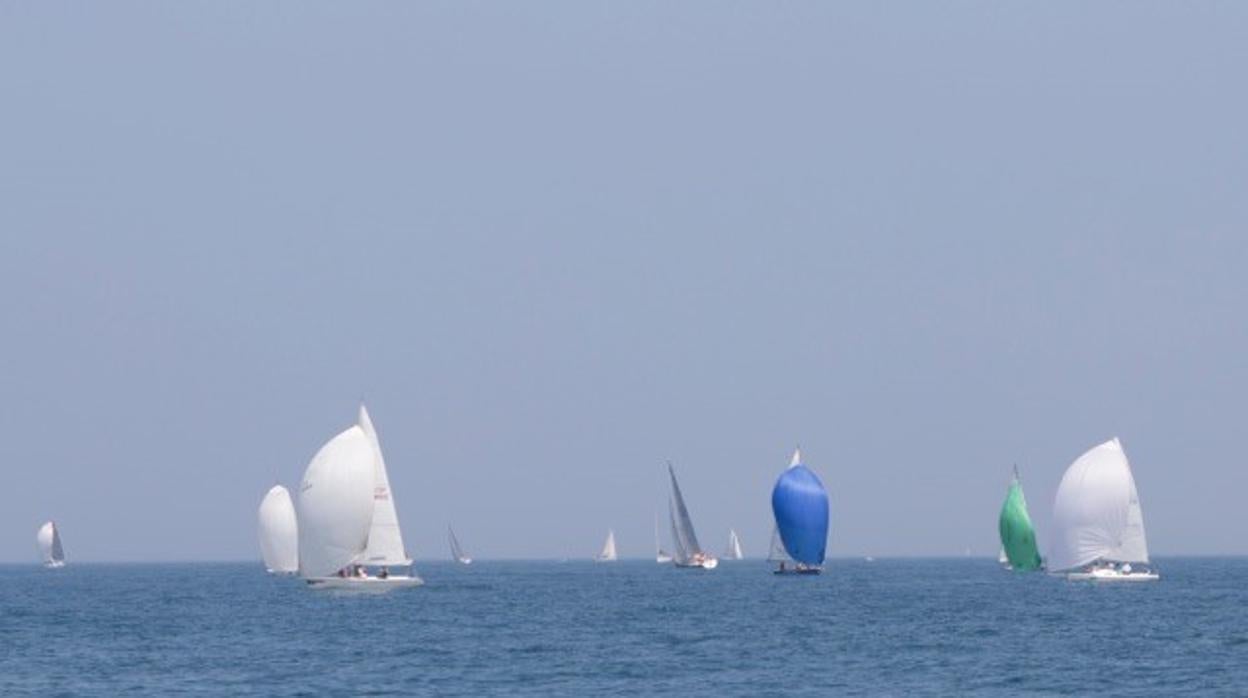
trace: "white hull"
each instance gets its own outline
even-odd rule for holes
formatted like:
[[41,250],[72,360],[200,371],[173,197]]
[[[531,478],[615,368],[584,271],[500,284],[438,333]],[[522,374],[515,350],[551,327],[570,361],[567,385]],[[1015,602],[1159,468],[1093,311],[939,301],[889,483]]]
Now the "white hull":
[[697,562],[683,563],[676,562],[674,566],[681,568],[690,568],[712,570],[718,566],[718,559],[714,558],[710,558]]
[[315,589],[338,590],[346,590],[364,592],[383,592],[395,589],[420,586],[425,583],[420,577],[392,575],[386,578],[374,577],[361,578],[357,577],[346,578],[336,577],[310,578],[306,580],[309,586]]
[[463,565],[469,565],[473,563],[473,559],[469,557],[457,558],[457,562]]
[[656,556],[656,563],[663,564],[673,562],[673,558],[669,555],[660,554]]
[[63,561],[50,561],[44,563],[44,567],[50,569],[56,569],[64,567],[66,563]]
[[1122,582],[1158,581],[1160,577],[1158,573],[1147,571],[1139,571],[1123,572],[1116,570],[1097,569],[1097,570],[1073,572],[1066,575],[1068,580],[1077,581]]

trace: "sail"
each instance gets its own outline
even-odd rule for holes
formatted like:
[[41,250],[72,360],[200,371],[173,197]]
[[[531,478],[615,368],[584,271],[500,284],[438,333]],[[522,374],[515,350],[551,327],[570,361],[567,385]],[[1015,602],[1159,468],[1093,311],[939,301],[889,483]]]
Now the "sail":
[[767,560],[769,562],[783,562],[788,563],[793,561],[786,551],[780,538],[778,529],[773,526],[773,532],[771,538]]
[[675,476],[673,468],[669,462],[668,466],[671,485],[671,493],[669,501],[669,510],[674,548],[673,559],[679,563],[687,563],[702,552],[692,522]]
[[743,559],[742,551],[739,539],[734,529],[730,529],[730,534],[728,544],[723,557],[730,560],[739,560]]
[[601,552],[596,559],[599,561],[616,561],[617,557],[616,544],[613,530],[609,530],[608,536],[605,542]]
[[58,565],[63,563],[65,558],[58,527],[52,521],[48,521],[40,527],[36,538],[42,561],[46,565]]
[[410,565],[412,560],[406,555],[392,492],[389,485],[388,475],[377,434],[365,406],[360,405],[358,424],[370,442],[374,455],[374,509],[367,549],[358,562],[371,565]]
[[810,565],[820,565],[824,563],[828,531],[829,511],[828,496],[822,483],[815,473],[802,464],[800,450],[795,452],[789,468],[778,479],[772,492],[772,508],[780,538],[788,555],[798,562]]
[[1017,471],[1009,487],[999,518],[999,531],[1003,554],[1012,569],[1022,571],[1038,570],[1042,565],[1033,526],[1029,516],[1025,499]]
[[365,432],[357,425],[349,428],[336,436],[323,446],[311,460],[305,472],[298,498],[298,550],[300,575],[311,578],[328,576],[351,563],[358,562],[367,546],[374,510],[374,448]]
[[1119,440],[1115,438],[1084,453],[1065,472],[1058,489],[1054,505],[1054,522],[1055,536],[1049,568],[1056,571],[1076,569],[1099,560],[1135,563],[1148,563],[1149,559],[1141,508],[1135,482],[1129,464]]
[[258,512],[259,541],[265,565],[270,572],[281,573],[292,573],[298,571],[298,534],[297,519],[291,497],[287,489],[280,485],[276,485],[268,491],[261,503]]
[[471,562],[471,558],[465,554],[452,528],[448,524],[448,538],[453,559],[460,563],[467,564]]

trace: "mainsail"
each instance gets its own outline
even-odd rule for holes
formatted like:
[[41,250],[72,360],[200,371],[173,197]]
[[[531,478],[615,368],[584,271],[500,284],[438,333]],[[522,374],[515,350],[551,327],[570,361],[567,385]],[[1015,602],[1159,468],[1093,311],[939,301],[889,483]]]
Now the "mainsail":
[[65,559],[62,543],[59,533],[59,529],[53,521],[48,521],[38,530],[36,539],[39,547],[43,564],[49,567],[59,567],[64,565]]
[[780,538],[777,527],[773,527],[773,532],[771,538],[767,560],[774,563],[779,562],[789,563],[793,562],[792,558],[788,555]]
[[702,551],[697,539],[692,522],[675,476],[673,467],[669,462],[668,466],[671,485],[671,493],[669,501],[669,511],[674,549],[673,560],[678,564],[683,564],[691,562],[695,556],[701,555]]
[[1149,558],[1140,502],[1131,469],[1120,442],[1115,438],[1084,453],[1068,468],[1060,483],[1054,503],[1054,545],[1050,559],[1050,569],[1056,571],[1073,570],[1097,561],[1136,563],[1148,563]]
[[801,463],[800,450],[795,450],[790,466],[778,479],[772,492],[772,508],[780,538],[789,556],[799,563],[814,566],[822,565],[825,559],[829,517],[829,504],[826,490],[817,475]]
[[1014,475],[1008,490],[999,518],[999,532],[1003,554],[1012,569],[1020,571],[1031,571],[1040,569],[1042,564],[1032,523],[1030,519],[1017,468],[1015,468]]
[[743,559],[743,555],[739,539],[734,529],[730,529],[730,534],[728,543],[723,558],[731,560],[739,560]]
[[600,553],[595,559],[600,562],[608,562],[617,560],[616,544],[613,530],[609,530],[608,536]]
[[387,471],[376,431],[365,406],[361,404],[358,419],[358,426],[368,438],[374,454],[373,487],[374,510],[366,550],[358,561],[364,564],[380,566],[408,566],[413,562],[406,554]]
[[274,573],[292,573],[298,570],[298,532],[297,519],[291,497],[286,488],[276,484],[266,495],[260,505],[258,512],[259,541],[266,569]]
[[448,537],[453,559],[462,564],[470,564],[473,560],[463,550],[452,528],[448,524]]
[[298,550],[300,575],[309,578],[325,577],[360,559],[367,546],[374,513],[374,447],[361,427],[356,425],[340,433],[323,446],[311,460],[305,472],[298,497]]

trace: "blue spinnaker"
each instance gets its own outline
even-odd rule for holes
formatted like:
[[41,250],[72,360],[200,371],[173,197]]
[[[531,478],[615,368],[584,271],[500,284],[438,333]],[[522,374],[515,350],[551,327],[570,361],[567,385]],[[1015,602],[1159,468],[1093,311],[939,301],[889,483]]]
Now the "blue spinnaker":
[[829,520],[829,502],[826,490],[816,474],[800,462],[800,456],[795,454],[793,464],[778,478],[772,493],[773,512],[781,540],[790,557],[799,562],[809,565],[822,565],[825,557]]

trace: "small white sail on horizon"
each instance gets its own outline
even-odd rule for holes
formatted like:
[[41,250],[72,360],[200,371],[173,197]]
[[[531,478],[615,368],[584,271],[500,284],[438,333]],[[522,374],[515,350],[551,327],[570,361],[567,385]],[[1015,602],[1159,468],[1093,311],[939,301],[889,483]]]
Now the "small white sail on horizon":
[[1156,580],[1158,575],[1147,570],[1149,556],[1139,496],[1129,462],[1119,440],[1115,438],[1089,450],[1074,461],[1064,474],[1055,497],[1053,516],[1055,532],[1049,566],[1056,573],[1066,573],[1072,579],[1123,580]]
[[660,539],[658,518],[657,511],[654,517],[654,536],[656,552],[656,562],[660,564],[668,563],[672,562],[672,555],[663,550]]
[[59,530],[54,521],[46,521],[37,532],[36,540],[40,551],[42,564],[48,568],[59,568],[65,565],[65,556]]
[[598,562],[612,562],[617,561],[617,556],[616,543],[613,530],[609,530],[607,538],[601,551],[595,559]]
[[464,565],[468,565],[472,563],[473,559],[465,553],[451,526],[448,523],[448,537],[453,560]]
[[268,492],[261,503],[258,512],[258,524],[259,540],[263,559],[267,570],[273,574],[295,574],[298,570],[298,526],[293,502],[287,489],[280,485],[275,485]]
[[744,558],[738,535],[734,529],[730,529],[730,535],[726,550],[721,559],[734,560],[741,560]]

